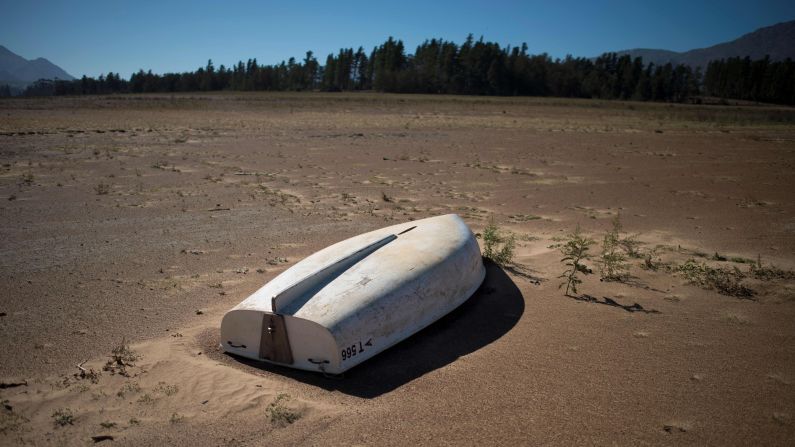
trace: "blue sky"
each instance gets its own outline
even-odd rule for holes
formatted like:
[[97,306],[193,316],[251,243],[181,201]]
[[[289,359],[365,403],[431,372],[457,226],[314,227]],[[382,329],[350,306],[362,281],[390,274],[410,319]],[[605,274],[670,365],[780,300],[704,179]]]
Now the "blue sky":
[[678,1],[576,1],[558,0],[536,1],[444,1],[422,0],[333,2],[329,1],[211,1],[195,0],[128,1],[104,0],[50,1],[0,0],[0,44],[28,59],[46,57],[76,77],[115,71],[126,77],[141,68],[160,72],[193,70],[211,58],[217,66],[256,57],[259,63],[277,63],[292,56],[301,59],[307,50],[313,50],[322,64],[327,54],[343,47],[363,46],[368,51],[391,35],[404,41],[409,52],[425,39],[435,37],[462,43],[468,33],[505,45],[527,43],[532,54],[546,52],[553,56],[594,56],[606,51],[642,47],[682,51],[728,41],[760,27],[795,19],[795,1]]

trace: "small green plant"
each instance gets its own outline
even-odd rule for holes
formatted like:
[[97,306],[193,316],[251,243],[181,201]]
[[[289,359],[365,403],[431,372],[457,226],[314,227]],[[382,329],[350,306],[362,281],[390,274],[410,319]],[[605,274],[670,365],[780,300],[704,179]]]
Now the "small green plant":
[[117,422],[105,421],[100,423],[100,426],[107,429],[113,428],[117,426]]
[[499,265],[503,266],[511,264],[513,260],[515,245],[515,236],[510,232],[507,236],[502,234],[500,230],[492,218],[488,226],[484,229],[483,234],[484,247],[483,256]]
[[579,223],[574,232],[569,234],[565,244],[560,248],[561,252],[564,256],[561,260],[568,268],[558,277],[565,279],[559,286],[559,289],[566,285],[565,296],[572,296],[569,292],[577,293],[577,285],[582,283],[582,280],[577,277],[578,273],[588,274],[592,271],[582,262],[591,258],[588,252],[590,246],[596,243],[595,241],[583,235]]
[[73,425],[75,418],[70,408],[62,408],[55,411],[52,415],[54,422],[57,427],[62,427],[68,425]]
[[130,419],[129,420],[128,422],[129,426],[133,426],[140,425],[140,420],[134,417]]
[[602,252],[598,261],[602,280],[607,281],[623,281],[629,274],[629,267],[626,261],[626,257],[618,245],[621,243],[620,232],[622,228],[619,215],[613,219],[613,227],[604,237],[602,247]]
[[273,402],[270,403],[265,412],[269,415],[272,424],[280,426],[285,426],[291,424],[301,418],[303,416],[299,411],[291,409],[285,406],[285,403],[289,401],[290,397],[288,394],[280,393]]
[[638,238],[640,234],[632,234],[622,237],[621,234],[623,231],[623,226],[620,213],[618,212],[613,220],[613,231],[615,235],[616,245],[622,248],[628,257],[639,259],[643,257],[643,254],[640,249],[643,244]]

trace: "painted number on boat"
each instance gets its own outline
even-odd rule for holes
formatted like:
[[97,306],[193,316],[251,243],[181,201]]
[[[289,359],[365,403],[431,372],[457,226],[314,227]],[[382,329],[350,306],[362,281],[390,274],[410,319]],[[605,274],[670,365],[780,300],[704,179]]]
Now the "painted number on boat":
[[341,356],[344,361],[364,352],[366,347],[372,347],[372,337],[366,342],[359,341],[341,350]]

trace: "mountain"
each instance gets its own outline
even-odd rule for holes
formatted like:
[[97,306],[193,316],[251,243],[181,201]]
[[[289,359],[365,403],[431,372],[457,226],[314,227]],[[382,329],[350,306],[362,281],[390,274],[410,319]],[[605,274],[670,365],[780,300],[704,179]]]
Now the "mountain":
[[10,84],[25,83],[22,81],[18,78],[7,71],[5,70],[0,70],[0,83],[4,84],[6,83]]
[[74,78],[62,69],[45,58],[39,58],[32,60],[28,60],[12,52],[0,44],[0,84],[6,84],[18,86],[34,82],[39,79],[55,79],[72,80]]
[[37,58],[18,68],[13,74],[20,79],[27,81],[34,81],[40,79],[53,79],[72,80],[74,78],[62,69],[45,58]]
[[782,60],[788,58],[795,59],[795,20],[761,28],[732,41],[718,44],[710,47],[681,52],[657,49],[632,49],[615,52],[620,55],[628,54],[632,57],[642,57],[645,64],[651,62],[657,65],[663,65],[669,62],[673,64],[684,64],[704,69],[710,61],[732,57],[749,57],[753,60],[763,58],[768,54],[772,60]]

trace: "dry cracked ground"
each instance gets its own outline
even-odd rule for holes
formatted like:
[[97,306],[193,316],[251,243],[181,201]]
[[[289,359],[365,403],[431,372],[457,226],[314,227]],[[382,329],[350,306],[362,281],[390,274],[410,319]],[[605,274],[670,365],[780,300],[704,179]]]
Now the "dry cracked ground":
[[[536,444],[791,445],[795,442],[795,119],[794,109],[753,105],[709,106],[562,100],[360,94],[219,94],[154,95],[0,100],[0,402],[0,444],[81,445],[104,441],[122,445],[279,445]],[[486,283],[465,305],[422,332],[337,379],[242,361],[217,351],[221,315],[297,260],[334,242],[379,227],[445,213],[459,213],[477,234],[492,221],[517,243],[512,263],[502,267],[489,263]],[[577,298],[563,296],[561,250],[576,225],[596,241]],[[628,274],[617,281],[600,281],[599,259],[603,237],[618,216]]]

